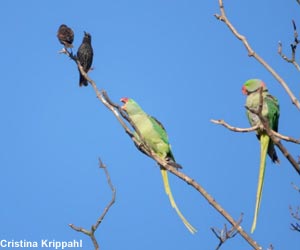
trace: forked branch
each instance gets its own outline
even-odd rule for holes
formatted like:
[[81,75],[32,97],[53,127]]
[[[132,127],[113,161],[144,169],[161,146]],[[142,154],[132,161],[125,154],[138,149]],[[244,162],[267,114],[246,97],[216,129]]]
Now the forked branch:
[[[223,229],[221,230],[220,230],[217,228],[211,228],[211,229],[215,236],[219,239],[219,243],[216,248],[216,250],[218,250],[227,240],[232,238],[236,236],[238,232],[236,228],[234,227],[228,230],[227,227],[227,225],[225,224]],[[243,214],[241,214],[240,219],[238,221],[238,225],[240,225],[242,221]]]
[[101,168],[104,170],[107,180],[109,186],[112,192],[112,196],[111,200],[105,208],[101,215],[100,216],[95,223],[95,224],[92,225],[90,230],[82,228],[82,227],[75,226],[74,224],[69,224],[70,227],[74,230],[78,232],[80,232],[89,236],[92,241],[95,250],[99,250],[100,249],[99,244],[95,236],[95,233],[101,223],[108,212],[109,210],[115,202],[116,194],[116,190],[113,185],[108,171],[107,168],[103,162],[99,158],[99,168]]
[[289,63],[291,63],[296,67],[298,71],[300,71],[300,67],[298,63],[295,60],[297,46],[299,43],[298,37],[298,33],[296,28],[296,24],[294,20],[292,20],[293,27],[294,33],[294,40],[292,44],[291,45],[290,44],[292,53],[291,58],[288,58],[284,53],[283,55],[282,48],[282,44],[280,41],[278,47],[278,52],[281,57],[286,61]]

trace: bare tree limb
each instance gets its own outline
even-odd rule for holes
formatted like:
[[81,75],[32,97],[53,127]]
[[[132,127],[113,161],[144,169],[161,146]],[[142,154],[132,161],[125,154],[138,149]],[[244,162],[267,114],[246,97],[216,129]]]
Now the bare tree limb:
[[101,160],[99,157],[99,167],[103,169],[105,173],[107,180],[109,186],[112,192],[112,196],[111,200],[105,208],[101,215],[100,216],[97,220],[95,224],[92,225],[90,230],[85,229],[81,227],[76,226],[73,224],[69,224],[70,227],[74,230],[81,233],[85,234],[91,238],[95,250],[99,250],[100,249],[99,245],[95,236],[95,233],[97,229],[102,222],[109,210],[115,202],[116,194],[116,190],[113,185],[108,171],[107,168]]
[[219,2],[220,14],[215,14],[214,16],[219,20],[223,22],[224,22],[234,35],[238,39],[242,42],[248,52],[248,56],[255,58],[258,62],[262,64],[273,76],[281,85],[285,90],[290,97],[293,104],[299,109],[300,109],[300,104],[298,100],[288,86],[281,76],[261,57],[254,51],[248,42],[245,36],[241,35],[235,28],[229,20],[226,15],[225,9],[224,7],[223,0],[218,0]]
[[291,47],[292,54],[290,59],[285,55],[282,52],[282,44],[280,41],[278,47],[278,52],[281,57],[286,61],[289,63],[291,63],[295,66],[298,71],[300,71],[300,67],[298,63],[295,60],[297,45],[299,44],[298,35],[296,28],[296,25],[294,20],[292,20],[293,27],[294,31],[294,42],[290,45]]

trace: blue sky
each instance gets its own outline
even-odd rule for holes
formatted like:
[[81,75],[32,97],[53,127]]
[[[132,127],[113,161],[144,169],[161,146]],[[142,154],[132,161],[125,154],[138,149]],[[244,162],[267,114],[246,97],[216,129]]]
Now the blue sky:
[[[62,47],[56,37],[57,28],[64,22],[75,31],[74,51],[80,46],[84,31],[91,33],[95,56],[90,77],[95,80],[99,89],[105,89],[114,102],[125,96],[134,98],[148,113],[158,118],[166,126],[175,158],[184,167],[183,171],[198,182],[236,219],[244,212],[243,228],[250,233],[255,202],[259,157],[259,144],[254,134],[237,134],[209,122],[211,118],[224,119],[234,126],[248,127],[244,109],[245,97],[241,92],[242,83],[250,78],[261,78],[267,83],[270,92],[279,99],[281,107],[279,132],[299,138],[300,114],[281,87],[259,63],[248,57],[243,45],[232,35],[225,25],[214,18],[212,14],[219,13],[218,1],[138,0],[119,1],[10,1],[1,2],[1,52],[2,89],[0,93],[1,126],[1,165],[0,186],[2,203],[0,217],[0,239],[37,241],[41,239],[58,240],[83,239],[84,249],[92,249],[91,239],[68,228],[69,222],[89,229],[112,197],[103,172],[98,169],[98,156],[106,163],[117,192],[117,200],[95,235],[102,249],[206,249],[213,249],[218,243],[209,227],[222,227],[226,221],[193,189],[171,175],[170,181],[174,196],[183,214],[199,231],[193,236],[185,228],[170,205],[164,192],[160,174],[155,162],[138,152],[115,118],[96,98],[92,88],[78,88],[79,75],[75,64],[64,55],[57,53]],[[300,31],[299,5],[294,1],[225,1],[227,15],[239,31],[247,37],[252,46],[287,82],[299,99],[299,72],[277,55],[277,42],[282,40],[285,52],[289,55],[293,32],[291,19],[295,19]],[[276,249],[296,249],[300,242],[300,234],[288,229],[292,220],[288,207],[300,205],[300,196],[289,183],[300,184],[299,177],[280,152],[281,165],[276,167],[268,158],[264,190],[258,223],[253,238],[266,249],[272,243]],[[244,249],[249,247],[239,235],[224,245],[222,249]],[[300,155],[299,146],[285,143],[292,155]]]

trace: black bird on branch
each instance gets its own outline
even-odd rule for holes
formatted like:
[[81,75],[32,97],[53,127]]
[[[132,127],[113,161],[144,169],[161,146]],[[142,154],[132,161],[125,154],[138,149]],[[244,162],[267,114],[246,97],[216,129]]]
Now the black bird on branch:
[[[82,43],[79,48],[77,52],[77,57],[81,65],[86,73],[90,70],[93,60],[93,49],[91,43],[91,36],[89,33],[85,32],[84,33],[84,37]],[[79,85],[80,87],[84,85],[84,86],[88,86],[88,83],[84,76],[79,71],[80,75],[80,80]]]
[[74,34],[73,30],[66,25],[65,24],[61,24],[57,32],[57,37],[61,44],[63,44],[65,48],[73,48],[73,45],[72,45],[74,38]]

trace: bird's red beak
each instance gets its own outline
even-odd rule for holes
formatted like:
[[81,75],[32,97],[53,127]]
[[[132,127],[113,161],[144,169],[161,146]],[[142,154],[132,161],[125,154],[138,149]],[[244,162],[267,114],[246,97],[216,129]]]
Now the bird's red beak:
[[125,104],[122,106],[121,105],[121,109],[126,110],[125,106],[128,101],[128,98],[126,97],[124,97],[119,100]]
[[248,95],[248,92],[245,86],[242,87],[242,92],[244,95]]

